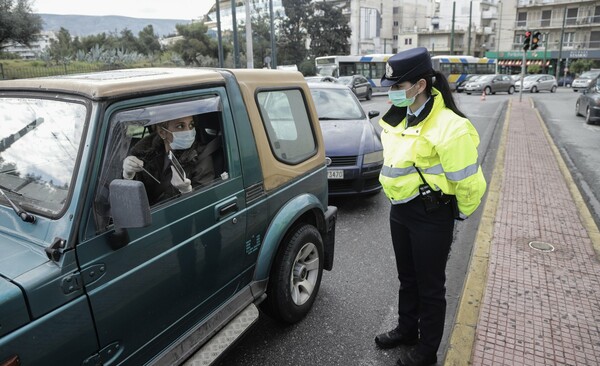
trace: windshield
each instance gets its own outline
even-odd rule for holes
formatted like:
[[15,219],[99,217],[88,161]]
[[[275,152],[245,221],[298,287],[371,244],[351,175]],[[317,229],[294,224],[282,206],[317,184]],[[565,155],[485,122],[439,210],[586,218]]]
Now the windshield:
[[[52,215],[58,214],[65,204],[72,181],[87,111],[84,104],[64,101],[29,98],[16,98],[2,97],[0,101],[0,122],[3,128],[0,134],[0,186],[12,201],[16,202],[26,210],[43,214]],[[0,203],[9,204],[2,197]]]
[[338,78],[338,82],[339,82],[346,85],[350,85],[352,82],[352,76],[342,76]]
[[355,98],[351,90],[349,89],[339,89],[311,88],[311,94],[315,103],[319,119],[325,120],[329,119],[342,120],[353,120],[365,118],[365,115],[360,104]]
[[595,78],[600,75],[600,71],[588,71],[583,73],[582,73],[580,77],[578,78],[585,79],[591,79]]

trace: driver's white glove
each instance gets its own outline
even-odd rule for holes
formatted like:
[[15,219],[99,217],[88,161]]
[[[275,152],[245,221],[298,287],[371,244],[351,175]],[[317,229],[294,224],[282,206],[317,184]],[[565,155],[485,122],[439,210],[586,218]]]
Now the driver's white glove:
[[171,166],[172,174],[171,184],[176,188],[182,193],[187,193],[192,191],[192,187],[190,179],[185,178],[183,181],[175,169],[175,167]]
[[142,171],[142,166],[143,168],[144,163],[143,161],[134,156],[127,156],[123,162],[123,177],[126,179],[133,179],[136,173]]

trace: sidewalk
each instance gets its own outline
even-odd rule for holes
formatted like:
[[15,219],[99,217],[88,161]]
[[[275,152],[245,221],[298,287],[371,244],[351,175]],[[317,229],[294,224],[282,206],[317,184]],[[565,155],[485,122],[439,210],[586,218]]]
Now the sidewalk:
[[514,98],[510,100],[495,167],[475,244],[467,277],[445,361],[445,365],[600,365],[600,234],[539,114],[527,97],[521,102]]

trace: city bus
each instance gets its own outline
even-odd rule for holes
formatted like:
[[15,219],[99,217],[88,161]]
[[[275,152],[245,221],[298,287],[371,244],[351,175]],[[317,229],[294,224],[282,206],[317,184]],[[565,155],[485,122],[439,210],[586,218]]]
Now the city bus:
[[394,54],[372,54],[368,55],[323,56],[315,58],[316,69],[319,76],[331,76],[335,77],[357,75],[361,75],[365,76],[371,85],[374,92],[385,92],[389,89],[385,87],[382,88],[380,82],[381,77],[384,75],[386,62]]
[[441,72],[447,78],[451,88],[453,91],[455,88],[457,83],[462,81],[470,74],[492,74],[496,73],[496,59],[481,58],[470,56],[451,55],[445,56],[432,56],[432,65],[435,70]]

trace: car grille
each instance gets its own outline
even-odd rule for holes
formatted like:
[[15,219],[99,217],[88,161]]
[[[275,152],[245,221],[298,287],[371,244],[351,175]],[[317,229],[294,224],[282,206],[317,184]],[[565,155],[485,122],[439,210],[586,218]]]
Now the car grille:
[[357,161],[357,156],[338,156],[334,157],[330,157],[331,161],[332,161],[329,167],[345,166],[352,165],[356,165]]

